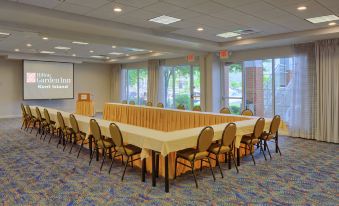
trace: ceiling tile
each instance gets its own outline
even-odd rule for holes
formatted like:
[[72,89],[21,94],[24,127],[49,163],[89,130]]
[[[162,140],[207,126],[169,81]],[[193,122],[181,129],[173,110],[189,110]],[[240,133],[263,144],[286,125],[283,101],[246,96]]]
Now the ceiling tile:
[[156,3],[160,0],[116,0],[117,3],[119,3],[135,7],[140,8],[151,5],[152,4]]
[[[137,10],[137,8],[120,4],[114,3],[114,2],[105,5],[86,14],[86,16],[89,16],[102,19],[111,20],[125,14],[126,13],[136,10]],[[113,9],[114,7],[118,7],[122,8],[122,12],[118,13],[114,12]]]
[[190,11],[192,10],[182,8],[182,9],[177,10],[173,12],[169,12],[168,15],[174,17],[179,18],[184,20],[187,19],[192,18],[198,16],[199,16],[202,14],[194,11]]
[[96,1],[90,0],[68,0],[63,3],[64,4],[70,3],[91,8],[98,8],[104,5],[109,3],[111,1],[107,0],[94,0]]
[[147,11],[158,12],[158,13],[167,14],[171,12],[173,12],[180,9],[180,7],[174,6],[174,5],[162,2],[158,2],[160,3],[156,3],[149,6],[144,7],[143,9]]
[[89,12],[90,10],[91,12],[91,8],[84,6],[73,4],[65,2],[65,3],[60,4],[54,8],[54,9],[66,12],[78,14],[84,14]]
[[60,1],[56,0],[18,0],[18,2],[26,4],[29,4],[35,6],[47,8],[53,8],[59,4],[60,4]]
[[165,2],[181,7],[185,8],[189,8],[196,5],[207,2],[210,2],[210,0],[164,0]]
[[[227,7],[231,7],[233,8],[238,6],[245,5],[250,3],[262,1],[263,0],[212,0]],[[283,1],[285,0],[281,0],[279,1]]]
[[191,10],[203,13],[208,14],[219,12],[221,12],[227,8],[217,3],[209,2],[207,2],[205,3],[200,4],[190,7],[190,11]]

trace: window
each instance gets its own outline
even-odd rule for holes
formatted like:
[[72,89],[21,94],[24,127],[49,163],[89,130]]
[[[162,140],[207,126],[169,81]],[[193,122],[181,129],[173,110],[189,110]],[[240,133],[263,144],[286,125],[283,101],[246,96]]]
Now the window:
[[145,68],[141,68],[139,69],[125,69],[125,73],[126,81],[125,79],[126,85],[126,97],[128,102],[131,101],[135,101],[136,104],[142,105],[146,104],[147,100],[147,92],[148,70]]
[[190,109],[196,105],[200,105],[200,67],[191,65],[179,65],[177,66],[164,66],[163,69],[164,79],[165,101],[165,107],[176,108],[180,104],[184,104],[186,109]]
[[223,80],[224,86],[223,95],[224,105],[230,108],[231,112],[235,114],[240,114],[240,111],[246,108],[251,109],[258,116],[271,117],[275,114],[280,114],[284,118],[283,114],[286,114],[289,107],[290,96],[289,95],[289,89],[292,76],[291,75],[294,62],[293,57],[282,58],[251,60],[235,64],[225,64],[223,68]]

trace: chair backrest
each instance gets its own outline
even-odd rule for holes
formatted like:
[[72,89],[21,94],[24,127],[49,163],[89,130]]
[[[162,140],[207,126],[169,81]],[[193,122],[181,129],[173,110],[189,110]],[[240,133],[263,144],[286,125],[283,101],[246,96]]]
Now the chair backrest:
[[57,112],[57,121],[58,119],[59,126],[62,130],[66,129],[66,128],[63,116],[62,115],[60,112]]
[[164,104],[160,102],[157,104],[157,107],[162,108],[164,108]]
[[202,110],[201,106],[198,105],[193,107],[193,111],[202,111]]
[[154,104],[150,101],[149,100],[146,104],[146,106],[148,106],[152,107],[153,105]]
[[185,106],[183,104],[179,104],[177,107],[177,109],[181,110],[185,110]]
[[112,139],[115,146],[119,147],[123,146],[123,139],[120,128],[114,123],[111,123],[109,127],[110,132],[111,136]]
[[225,146],[229,146],[233,144],[234,140],[236,137],[236,124],[234,123],[229,123],[225,128],[222,135],[222,144]]
[[79,129],[78,123],[74,115],[72,114],[70,114],[70,123],[72,127],[73,130],[76,134],[80,132]]
[[127,100],[123,100],[122,103],[123,104],[127,104],[128,103]]
[[207,127],[203,128],[199,135],[197,143],[197,147],[198,151],[206,151],[210,146],[212,142],[214,135],[214,129],[210,126],[205,126]]
[[281,120],[281,117],[279,115],[275,115],[273,119],[272,120],[270,127],[270,131],[269,132],[270,134],[274,134],[278,131]]
[[45,107],[44,109],[44,116],[47,123],[47,124],[51,124],[50,116],[48,111]]
[[32,117],[33,116],[29,105],[26,105],[26,110],[29,116]]
[[241,115],[246,116],[253,116],[254,115],[252,111],[250,109],[246,109],[242,111],[241,114]]
[[135,101],[132,100],[130,101],[129,102],[130,105],[135,105]]
[[97,141],[102,141],[102,138],[101,131],[100,127],[95,119],[91,119],[90,122],[90,129],[93,136],[95,140],[95,143],[99,142]]
[[36,111],[37,119],[40,121],[42,121],[42,116],[39,108],[37,107],[36,106]]
[[265,123],[265,119],[263,118],[259,118],[256,122],[256,124],[255,124],[252,138],[258,139],[262,134],[264,130]]
[[23,117],[27,116],[27,113],[24,105],[21,103],[21,108]]
[[231,112],[229,108],[225,107],[224,107],[220,109],[219,113],[226,114],[231,114]]

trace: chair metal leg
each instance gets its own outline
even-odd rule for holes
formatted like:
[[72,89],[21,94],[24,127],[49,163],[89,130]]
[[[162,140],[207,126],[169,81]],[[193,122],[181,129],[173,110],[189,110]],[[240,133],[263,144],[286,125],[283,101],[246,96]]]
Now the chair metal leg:
[[67,145],[67,134],[66,137],[66,142],[64,138],[64,145],[63,150],[64,152]]
[[122,181],[123,181],[126,170],[126,169],[128,165],[129,159],[130,158],[128,155],[127,160],[125,164],[125,166],[121,180]]
[[211,158],[207,157],[209,163],[209,167],[213,177],[214,181],[216,180],[213,170],[210,159]]
[[84,143],[84,139],[83,139],[80,147],[78,152],[77,157],[78,158],[81,151],[83,147]]
[[276,153],[280,152],[279,153],[281,157],[281,155],[280,147],[278,145],[278,137],[276,137],[275,141],[276,149]]
[[224,178],[222,170],[218,157],[218,155],[216,155],[216,162],[219,168],[220,172],[222,178]]
[[108,174],[109,173],[110,174],[114,161],[114,160],[116,153],[115,151],[114,154],[112,158],[111,159],[111,164],[109,170]]
[[239,171],[235,158],[233,154],[231,154],[235,167],[237,171],[238,174],[239,172]]
[[202,171],[203,164],[202,166],[203,163],[203,160],[200,160],[200,171]]
[[133,163],[133,156],[131,156],[131,167],[134,168]]
[[[264,152],[263,153],[263,155],[265,159],[266,162],[267,160],[265,153],[265,152],[262,146],[262,141],[260,144],[260,151]],[[264,142],[264,146],[265,148],[265,144]]]
[[53,132],[50,132],[50,138],[48,142],[49,143],[50,143],[53,136],[54,135]]
[[59,142],[58,140],[57,149],[60,143],[61,145],[61,140],[63,139],[63,135],[65,135],[61,132],[59,132]]
[[228,168],[231,169],[231,152],[229,152],[228,155]]
[[176,157],[175,160],[175,164],[174,171],[175,169],[174,178],[175,180],[177,176],[177,163],[178,157]]
[[265,144],[270,157],[271,160],[272,158],[268,145],[266,140],[264,143]]
[[196,177],[194,170],[194,162],[191,162],[191,171],[193,175],[195,181],[196,187],[197,189],[198,187],[198,185]]
[[106,158],[107,153],[106,155],[106,150],[107,149],[103,148],[103,159],[101,164],[100,171],[101,171]]
[[[71,154],[73,146],[76,144],[76,138],[74,134],[74,136],[73,144],[71,140],[71,145],[72,143],[70,151],[69,153]],[[70,137],[72,140],[72,135]]]
[[90,155],[90,159],[89,164],[90,166],[94,155],[94,151],[95,153],[96,148],[94,148]]
[[254,163],[255,166],[256,164],[253,154],[252,150],[253,148],[252,149],[253,145],[251,145],[250,148],[250,154]]

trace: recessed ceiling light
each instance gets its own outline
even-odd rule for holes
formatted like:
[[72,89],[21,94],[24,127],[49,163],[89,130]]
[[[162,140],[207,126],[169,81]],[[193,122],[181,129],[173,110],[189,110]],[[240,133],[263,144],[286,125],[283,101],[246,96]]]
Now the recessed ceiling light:
[[124,55],[127,56],[129,56],[129,54]]
[[305,6],[301,6],[297,8],[298,10],[302,11],[307,9],[307,7]]
[[10,34],[11,33],[1,32],[0,31],[0,35],[9,36]]
[[69,47],[57,46],[53,48],[56,48],[54,49],[63,50],[68,50],[72,49]]
[[123,53],[116,52],[112,52],[108,54],[115,55],[122,55]]
[[121,12],[123,10],[119,7],[115,7],[113,10],[115,11],[113,12]]
[[32,44],[29,43],[25,45],[28,47],[32,47]]
[[107,60],[111,58],[107,56],[108,57],[105,57]]
[[75,41],[71,42],[74,44],[84,45],[88,45],[90,43],[85,42]]
[[42,39],[44,40],[48,40],[48,37],[43,37]]
[[150,19],[149,20],[149,21],[158,23],[167,25],[173,23],[180,21],[182,20],[177,18],[164,15]]
[[56,52],[50,51],[40,51],[41,54],[54,54]]
[[233,32],[224,32],[226,33],[217,34],[216,36],[224,38],[229,38],[239,36],[240,34]]
[[73,57],[76,57],[76,54],[72,54]]
[[105,58],[105,56],[95,55],[94,55],[90,57],[95,58],[101,59]]
[[116,62],[118,60],[116,59],[113,59],[109,60],[109,62]]
[[204,28],[203,27],[199,27],[198,29],[197,27],[197,31],[204,31]]
[[240,36],[237,37],[238,41],[239,40],[243,38]]
[[116,48],[115,44],[114,46],[113,44],[112,48]]
[[148,52],[152,53],[154,51],[151,50]]
[[21,50],[19,49],[14,49],[15,52],[19,52]]
[[339,20],[339,17],[335,15],[326,15],[328,16],[323,16],[311,18],[305,19],[308,21],[315,24],[318,23],[320,23],[332,21]]
[[331,22],[327,25],[332,26],[336,25],[336,22]]
[[88,51],[91,53],[94,53],[94,51],[92,50]]

